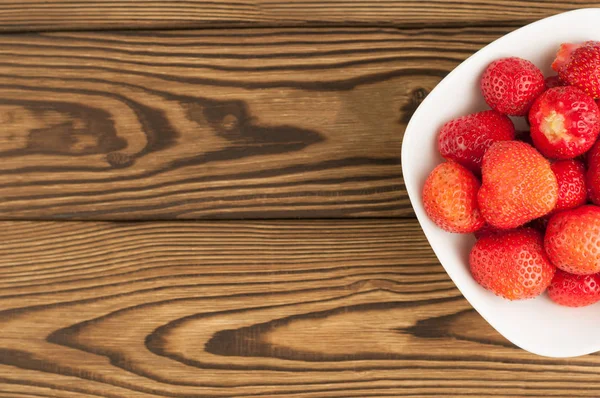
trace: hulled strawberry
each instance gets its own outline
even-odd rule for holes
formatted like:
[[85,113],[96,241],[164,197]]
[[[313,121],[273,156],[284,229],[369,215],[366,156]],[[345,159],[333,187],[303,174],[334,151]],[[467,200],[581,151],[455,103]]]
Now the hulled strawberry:
[[558,159],[570,159],[582,154],[589,150],[596,140],[600,132],[600,110],[591,97],[581,90],[575,87],[563,86],[549,89],[536,99],[530,111],[529,116],[531,136],[536,148],[546,157]]
[[496,228],[505,229],[515,228],[549,213],[555,207],[558,196],[558,184],[549,162],[536,149],[525,143],[517,141],[501,141],[493,144],[484,155],[482,166],[482,184],[478,194],[478,202],[480,211],[487,222]]
[[515,138],[515,129],[513,123],[507,116],[492,110],[488,110],[457,118],[450,121],[445,124],[440,131],[438,139],[438,147],[441,154],[446,159],[455,161],[475,172],[480,173],[482,159],[485,152],[493,142],[505,140],[511,140]]
[[580,44],[568,43],[562,44],[552,65],[553,69],[558,72],[560,79],[568,84],[579,88],[584,91],[593,98],[600,98],[600,42],[596,41],[588,41]]
[[523,228],[515,230],[502,232],[485,236],[479,239],[471,250],[469,261],[472,275],[479,284],[497,295],[512,300],[532,298],[541,294],[549,285],[555,272],[555,268],[548,259],[543,248],[543,238],[541,232],[528,228]]
[[423,189],[423,202],[426,213],[433,222],[443,229],[450,232],[465,233],[475,232],[485,224],[477,205],[477,194],[480,184],[477,178],[469,170],[455,162],[447,162],[437,166],[428,176]]
[[570,61],[571,56],[572,52],[583,45],[582,43],[562,43],[559,47],[554,60],[551,65],[552,69],[557,72],[561,69]]
[[576,275],[568,273],[558,269],[555,274],[547,291],[551,300],[561,305],[571,307],[581,307],[593,304],[600,301],[600,274],[584,275]]
[[551,168],[556,177],[558,185],[558,196],[556,205],[553,212],[556,212],[581,206],[585,204],[587,200],[587,189],[585,179],[585,166],[581,161],[575,160],[563,160],[552,163]]
[[544,242],[545,249],[553,264],[564,271],[579,275],[586,275],[600,272],[600,207],[592,205],[586,205],[577,208],[560,212],[551,217],[547,227]]
[[481,79],[480,86],[485,100],[491,108],[507,115],[520,116],[526,115],[536,97],[540,95],[545,89],[545,83],[543,73],[532,63],[524,59],[516,57],[509,57],[496,60],[487,67]]

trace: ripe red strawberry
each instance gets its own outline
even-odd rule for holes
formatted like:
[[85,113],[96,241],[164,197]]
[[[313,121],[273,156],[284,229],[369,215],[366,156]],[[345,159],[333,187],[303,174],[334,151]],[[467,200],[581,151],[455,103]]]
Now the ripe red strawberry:
[[596,41],[588,41],[581,44],[576,44],[568,43],[562,44],[552,65],[553,69],[558,72],[560,79],[572,86],[578,87],[594,98],[600,97],[600,42]]
[[478,240],[472,249],[470,255],[470,270],[475,280],[482,286],[499,296],[512,300],[531,298],[538,296],[547,288],[551,281],[555,272],[555,268],[548,259],[543,248],[543,238],[540,232],[528,227],[486,236]]
[[505,229],[515,228],[547,214],[555,207],[558,196],[558,188],[557,181],[548,161],[541,154],[528,144],[517,141],[502,141],[492,144],[484,156],[482,167],[482,185],[478,194],[478,202],[480,211],[487,222],[496,228]]
[[595,204],[600,205],[600,141],[598,141],[587,154],[587,159],[588,169],[586,173],[586,183],[588,190],[588,195],[590,200]]
[[492,110],[488,110],[457,118],[446,123],[440,131],[438,141],[438,147],[440,152],[444,158],[455,161],[475,172],[480,173],[482,158],[485,152],[493,142],[505,140],[511,140],[515,138],[515,129],[513,123],[507,116]]
[[563,86],[549,89],[536,99],[529,113],[531,136],[536,147],[546,157],[558,159],[570,159],[582,154],[589,150],[596,140],[600,132],[600,110],[591,97],[576,87]]
[[487,67],[481,79],[480,86],[486,102],[491,108],[508,115],[521,116],[526,115],[536,97],[540,95],[545,89],[545,81],[542,73],[532,62],[516,57],[509,57],[496,60]]
[[586,205],[574,209],[562,211],[552,216],[547,227],[544,244],[547,254],[554,265],[567,272],[579,275],[586,275],[600,272],[600,207],[592,205]]
[[553,163],[551,167],[556,177],[558,185],[558,197],[556,205],[553,212],[556,212],[581,206],[585,204],[587,200],[587,189],[585,179],[585,167],[583,163],[577,160],[561,160]]
[[600,274],[584,275],[574,275],[563,271],[559,269],[556,272],[548,289],[548,294],[551,299],[558,304],[570,307],[581,307],[593,304],[600,301]]
[[468,233],[476,231],[482,227],[484,222],[477,205],[477,192],[480,186],[479,182],[472,172],[455,162],[447,162],[437,166],[428,177],[423,188],[423,201],[425,210],[430,219],[441,228],[449,232]]

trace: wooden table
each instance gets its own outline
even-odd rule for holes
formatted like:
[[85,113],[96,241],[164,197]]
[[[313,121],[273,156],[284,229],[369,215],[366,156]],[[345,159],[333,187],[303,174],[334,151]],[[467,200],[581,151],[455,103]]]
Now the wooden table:
[[569,360],[544,359],[515,348],[490,327],[461,296],[436,259],[413,216],[401,175],[400,146],[404,127],[421,100],[456,65],[487,43],[530,21],[566,10],[596,4],[583,1],[394,1],[378,0],[224,1],[2,0],[0,4],[0,273],[0,397],[329,397],[600,396],[600,358],[597,354]]

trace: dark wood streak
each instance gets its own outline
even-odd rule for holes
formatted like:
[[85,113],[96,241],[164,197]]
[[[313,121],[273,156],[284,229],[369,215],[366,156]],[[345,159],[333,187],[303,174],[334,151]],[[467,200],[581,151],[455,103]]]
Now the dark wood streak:
[[[187,159],[177,159],[169,166],[174,168],[186,164],[201,164],[215,161],[232,160],[250,156],[296,151],[323,140],[318,133],[289,126],[265,127],[253,125],[252,118],[248,115],[247,105],[240,101],[213,101],[200,97],[186,97],[169,95],[165,99],[178,101],[186,110],[189,119],[200,124],[206,119],[217,135],[231,142],[233,147],[219,151],[208,152],[203,155]],[[113,97],[134,111],[146,136],[147,144],[134,158],[167,148],[174,145],[178,135],[161,110],[144,106],[127,97],[98,91],[86,90],[65,90],[53,89],[58,92],[85,94]],[[33,153],[57,153],[67,155],[72,153],[73,136],[77,135],[79,130],[96,130],[89,126],[79,129],[72,128],[73,121],[66,125],[60,125],[61,129],[55,132],[54,126],[44,129],[34,129],[28,139],[28,149]],[[38,108],[53,110],[70,114],[72,119],[81,113],[77,108],[82,108],[78,104],[66,103],[56,105],[42,102],[4,101],[0,100],[0,105],[16,105],[32,109],[35,114]],[[104,147],[111,149],[111,143],[104,144],[105,138],[101,135],[96,137],[98,152],[107,152]],[[101,110],[87,110],[88,115],[76,118],[92,124],[96,118],[92,112],[104,112]],[[0,157],[11,156],[22,156],[28,154],[21,151],[0,152]],[[126,145],[122,138],[118,142],[112,145],[112,149],[123,149]],[[99,125],[97,131],[104,135],[106,126]],[[12,85],[3,88],[11,88],[32,89],[28,87]],[[105,111],[100,120],[106,122],[108,115]],[[109,134],[116,135],[113,127],[109,124]],[[83,154],[95,153],[90,149],[84,148]],[[118,155],[113,153],[112,160],[120,160]],[[72,167],[73,172],[80,169]],[[199,110],[204,116],[198,115]]]
[[[409,333],[422,338],[438,339],[442,338],[447,339],[454,339],[474,342],[480,344],[493,344],[508,347],[513,347],[510,343],[496,333],[489,333],[489,336],[482,335],[480,331],[475,331],[468,327],[468,323],[473,322],[474,318],[478,318],[478,315],[474,309],[471,309],[456,313],[428,319],[417,322],[415,326],[405,329],[398,330],[401,332]],[[458,323],[465,324],[464,328],[458,329],[454,326]]]
[[[118,136],[113,124],[110,119],[110,114],[104,110],[91,108],[79,103],[64,103],[58,102],[50,103],[42,101],[23,101],[0,98],[0,106],[9,105],[26,108],[32,113],[33,118],[41,120],[40,124],[45,125],[44,127],[31,129],[27,140],[28,144],[24,151],[20,150],[0,152],[0,157],[19,156],[26,154],[56,154],[77,156],[95,153],[107,153],[121,149],[126,146],[126,142]],[[9,124],[18,122],[13,114],[9,113],[5,115]],[[45,119],[55,118],[58,113],[60,121],[55,124],[50,119],[47,123]],[[86,138],[91,138],[96,145],[86,145]],[[15,137],[9,134],[6,138],[10,140]]]
[[[288,69],[302,70],[313,69],[320,69],[321,66],[304,64],[284,66],[274,66],[250,67],[242,65],[230,66],[224,66],[207,63],[201,63],[197,61],[214,59],[247,60],[249,56],[242,54],[227,54],[176,52],[172,51],[167,52],[155,51],[129,50],[106,47],[76,46],[66,46],[71,51],[89,52],[96,51],[100,48],[106,52],[106,56],[102,57],[87,55],[73,55],[72,58],[77,60],[112,61],[128,65],[147,66],[156,66],[155,63],[141,61],[125,60],[118,58],[120,54],[140,56],[183,58],[194,60],[196,62],[160,62],[160,66],[173,67],[199,67],[222,71],[238,72],[251,71],[272,71]],[[298,58],[306,59],[355,54],[367,54],[388,53],[398,48],[394,46],[383,47],[379,46],[372,48],[364,48],[349,50],[345,49],[299,52],[288,52],[284,51],[273,54],[253,54],[252,59],[275,59]],[[402,48],[407,51],[420,51],[423,47],[411,47],[407,45],[411,40],[402,40],[394,39],[392,43],[403,44]],[[24,44],[16,47],[20,47],[36,49],[54,49],[56,45],[36,45]],[[435,48],[440,53],[456,53],[456,48]],[[360,65],[357,61],[353,63],[339,63],[327,65],[330,67]],[[52,54],[37,54],[36,56],[43,59],[57,58]],[[341,43],[352,44],[358,44],[360,41],[344,41]],[[5,52],[6,56],[19,56],[18,52],[13,53]],[[384,58],[378,62],[386,62],[394,59]],[[13,45],[8,44],[4,46],[9,48]],[[196,45],[205,45],[205,43],[197,43]],[[114,53],[119,55],[110,57]],[[283,45],[278,42],[277,45]]]
[[[146,136],[147,143],[143,150],[133,155],[126,155],[115,152],[128,146],[126,141],[117,135],[109,113],[102,109],[92,108],[76,103],[33,101],[7,100],[0,98],[0,105],[13,105],[30,111],[40,122],[44,127],[31,129],[27,138],[27,145],[25,150],[0,151],[0,158],[15,157],[20,157],[32,154],[55,154],[67,156],[79,156],[102,153],[106,154],[107,163],[115,168],[127,167],[133,164],[135,158],[172,146],[177,134],[170,126],[168,121],[161,115],[162,111],[144,106],[130,99],[119,96],[112,96],[118,99],[135,112]],[[49,112],[52,116],[57,113],[66,115],[63,123],[46,125],[45,117]],[[96,93],[111,97],[110,93]],[[78,91],[87,94],[93,93],[88,91]],[[73,171],[82,169],[72,167]],[[15,138],[9,135],[8,140]]]
[[[150,278],[137,279],[130,281],[118,283],[103,284],[91,286],[86,288],[82,288],[59,290],[53,290],[53,293],[69,293],[81,291],[90,291],[94,289],[106,287],[124,287],[136,284],[136,283],[145,282],[157,281],[170,278],[178,278],[193,277],[198,278],[208,274],[184,274],[186,275],[170,276],[165,276]],[[48,293],[30,293],[28,294],[2,295],[0,299],[10,299],[19,298],[23,299],[36,296],[42,296]],[[354,276],[362,276],[401,275],[400,273],[389,273],[381,272],[379,273],[355,273]],[[281,282],[260,282],[250,283],[246,282],[243,284],[256,285],[275,285]],[[412,282],[395,282],[396,284],[405,285],[413,285],[423,283],[418,281],[414,281]],[[195,286],[199,287],[206,286],[213,286],[216,284],[193,284],[195,285],[179,286],[177,287],[188,287]],[[442,278],[438,282],[446,282],[445,274],[437,273],[431,273],[427,275],[442,275]],[[320,278],[320,280],[331,280],[333,281],[339,279],[338,277],[332,277],[330,278]],[[34,286],[51,286],[57,284],[49,283],[47,284],[37,284]],[[240,285],[243,283],[231,283],[227,285]],[[16,287],[31,287],[27,285],[22,286],[16,285]],[[78,282],[86,279],[84,278],[78,278]],[[235,274],[235,273],[230,276],[238,276],[241,274]],[[135,291],[135,293],[139,293],[141,291]],[[156,292],[156,289],[151,290]]]
[[[349,312],[366,312],[381,309],[406,309],[424,304],[417,301],[409,302],[389,302],[338,308],[331,310],[278,319],[244,328],[219,331],[206,343],[204,349],[211,354],[223,356],[261,357],[274,357],[287,360],[317,362],[388,359],[392,359],[391,354],[363,352],[354,354],[343,354],[331,355],[306,351],[298,351],[284,347],[274,347],[263,337],[267,332],[274,331],[282,327],[292,328],[296,321],[325,319],[329,317]],[[186,358],[169,352],[167,345],[170,330],[183,326],[188,319],[184,318],[162,326],[146,339],[146,345],[150,351],[188,364],[203,367],[207,364],[195,364],[185,360]],[[429,300],[428,304],[444,303],[449,300],[443,299],[441,300]],[[196,319],[202,315],[193,315]]]
[[[422,76],[445,77],[449,71],[444,69],[426,68],[410,68],[382,73],[367,74],[358,77],[340,80],[335,79],[323,82],[305,81],[301,82],[290,80],[276,80],[260,82],[241,82],[233,80],[196,78],[192,77],[168,76],[154,73],[135,71],[129,71],[125,74],[136,76],[161,79],[170,82],[204,85],[209,85],[217,87],[224,87],[241,88],[254,90],[259,89],[293,88],[311,91],[349,91],[358,86],[382,82],[394,78],[415,75]],[[124,73],[121,69],[110,67],[98,67],[78,68],[66,64],[61,66],[76,70],[91,72],[99,71],[113,73]],[[342,64],[333,65],[317,68],[320,69],[331,69],[356,66],[367,66],[374,61],[349,61]],[[457,59],[430,56],[420,60],[424,62],[434,62],[439,61],[456,62]],[[375,63],[397,63],[406,60],[400,57],[389,57],[385,59],[379,59]],[[21,68],[28,65],[11,62],[2,62],[0,66],[8,68]],[[250,68],[230,68],[229,72],[252,72]],[[315,66],[295,67],[296,72],[312,68],[316,70]],[[41,75],[45,79],[56,79],[56,77],[49,75]],[[5,77],[19,78],[19,75],[5,75]],[[67,80],[75,81],[77,79],[67,78]],[[93,82],[94,78],[84,80]],[[271,72],[263,68],[262,72]]]
[[[133,37],[137,38],[136,42],[142,45],[149,44],[160,45],[162,49],[177,48],[180,52],[190,47],[202,46],[206,48],[221,47],[222,43],[215,42],[213,38],[218,37],[227,41],[227,46],[238,47],[254,47],[267,48],[280,46],[301,45],[313,45],[313,49],[308,49],[309,53],[314,51],[314,45],[321,44],[344,44],[409,43],[414,44],[422,41],[435,42],[431,37],[424,36],[423,32],[433,32],[444,35],[444,39],[449,43],[475,44],[486,41],[480,36],[481,29],[476,27],[462,26],[455,28],[428,26],[413,29],[401,27],[395,31],[403,37],[373,37],[373,33],[389,33],[394,31],[384,27],[379,28],[355,27],[320,27],[316,28],[306,27],[285,29],[286,37],[281,39],[281,29],[277,28],[249,29],[216,29],[194,30],[138,30],[105,32],[97,31],[85,33],[76,32],[44,33],[40,32],[18,35],[24,37],[35,37],[39,35],[50,38],[55,42],[67,43],[70,47],[74,45],[72,39],[85,37],[86,42],[93,43],[97,46],[101,44],[121,44],[129,42],[128,38]],[[500,34],[510,28],[504,25],[490,24],[486,26],[488,34]],[[169,42],[174,36],[181,37],[180,41],[176,43]],[[265,39],[261,42],[249,40],[243,42],[239,39]],[[42,46],[44,45],[28,42],[27,46]],[[134,51],[120,48],[115,51]],[[114,51],[114,45],[107,48]],[[146,51],[140,47],[136,51]],[[349,35],[346,37],[339,37],[339,35]],[[146,42],[141,40],[147,38]],[[455,34],[459,31],[460,35]]]

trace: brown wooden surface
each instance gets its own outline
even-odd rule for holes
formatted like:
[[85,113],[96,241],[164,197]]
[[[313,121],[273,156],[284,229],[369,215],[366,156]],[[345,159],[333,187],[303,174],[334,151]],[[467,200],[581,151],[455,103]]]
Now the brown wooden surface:
[[[64,397],[304,397],[600,397],[600,359],[596,354],[574,359],[546,359],[526,353],[506,341],[470,307],[439,264],[413,216],[401,175],[400,143],[405,126],[421,100],[456,65],[489,42],[526,22],[569,9],[596,5],[585,1],[291,1],[87,1],[0,1],[0,111],[0,221],[0,279],[0,398]],[[299,218],[303,220],[235,220],[242,218]],[[151,30],[147,29],[209,27],[201,30]]]
[[554,0],[534,1],[512,0],[469,0],[465,1],[447,0],[424,1],[372,0],[294,0],[290,1],[274,0],[186,0],[180,1],[130,0],[25,0],[21,1],[3,0],[0,4],[0,31],[15,31],[132,28],[178,28],[240,26],[356,25],[390,25],[409,26],[436,25],[453,26],[501,24],[518,25],[561,12],[573,9],[598,6],[598,2],[581,0],[558,1]]
[[151,219],[196,218],[367,217],[411,216],[412,212],[401,177],[400,152],[402,133],[414,109],[440,79],[471,53],[510,30],[506,28],[406,29],[274,29],[159,32],[60,33],[0,35],[0,115],[4,131],[0,141],[0,218]]
[[498,335],[463,299],[433,255],[415,220],[340,221],[333,223],[307,221],[117,223],[48,223],[2,222],[0,228],[0,383],[5,397],[21,392],[26,396],[180,397],[282,396],[289,397],[454,396],[598,396],[598,355],[569,360],[542,359],[516,348]]

